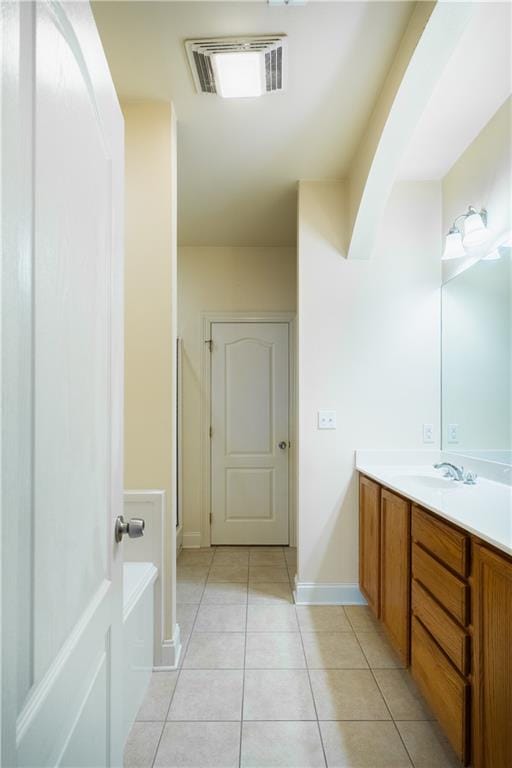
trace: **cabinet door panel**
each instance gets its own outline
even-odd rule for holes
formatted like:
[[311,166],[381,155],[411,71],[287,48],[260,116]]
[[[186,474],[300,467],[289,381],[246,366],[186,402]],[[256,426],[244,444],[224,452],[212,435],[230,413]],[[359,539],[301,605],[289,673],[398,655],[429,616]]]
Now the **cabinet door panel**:
[[381,619],[392,643],[404,663],[408,666],[410,653],[410,632],[409,627],[410,603],[410,504],[405,500],[384,489],[381,493]]
[[474,627],[474,646],[473,673],[474,695],[473,699],[474,713],[474,768],[505,768],[512,765],[512,561],[500,556],[478,544],[474,549],[473,623]]
[[380,577],[380,486],[376,483],[363,476],[360,476],[360,511],[359,526],[360,558],[359,562],[360,582],[360,587],[376,617],[380,617],[380,591],[379,587]]
[[[468,714],[469,686],[465,678],[458,673],[436,643],[417,618],[412,616],[412,660],[411,671],[414,678],[456,753],[465,766],[468,762],[469,754],[467,718]],[[497,763],[493,768],[499,768]]]

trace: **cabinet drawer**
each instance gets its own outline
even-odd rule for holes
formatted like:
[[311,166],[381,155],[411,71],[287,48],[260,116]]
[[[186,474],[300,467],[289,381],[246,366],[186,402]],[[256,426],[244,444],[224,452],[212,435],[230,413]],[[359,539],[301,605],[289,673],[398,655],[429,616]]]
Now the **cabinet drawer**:
[[469,636],[466,631],[459,626],[422,587],[420,583],[413,579],[412,584],[412,611],[421,621],[425,627],[435,639],[457,668],[462,674],[467,675],[470,671]]
[[468,742],[469,685],[454,668],[416,617],[412,617],[412,658],[411,671],[414,678],[462,763],[466,765],[469,757]]
[[467,626],[469,622],[469,586],[449,571],[417,544],[413,542],[412,563],[412,569],[413,577],[435,597],[460,624]]
[[466,578],[469,574],[469,537],[438,520],[428,513],[413,504],[412,523],[412,534],[413,540],[419,543],[436,557],[461,576]]

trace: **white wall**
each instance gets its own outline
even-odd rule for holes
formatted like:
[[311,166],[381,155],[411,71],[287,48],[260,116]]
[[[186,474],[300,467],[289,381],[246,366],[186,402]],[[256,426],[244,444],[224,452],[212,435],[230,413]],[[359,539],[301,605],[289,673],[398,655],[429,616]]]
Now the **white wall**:
[[[298,252],[298,390],[299,408],[298,511],[298,582],[353,585],[358,583],[358,494],[353,452],[358,448],[422,448],[422,423],[434,424],[436,446],[439,442],[440,398],[440,260],[441,206],[440,185],[436,182],[403,182],[396,185],[388,202],[373,258],[367,261],[346,260],[343,251],[345,225],[339,213],[346,209],[346,189],[343,182],[300,182],[299,191]],[[337,430],[317,431],[317,410],[325,408],[337,410]]]
[[175,410],[176,362],[175,357],[177,325],[176,123],[172,105],[160,102],[136,101],[121,104],[125,120],[126,172],[125,315],[125,489],[130,490],[163,489],[166,495],[166,511],[164,525],[164,563],[162,577],[164,600],[164,652],[168,664],[173,664],[175,621],[175,495],[176,427]]
[[[494,238],[512,227],[512,96],[502,106],[477,137],[452,167],[442,181],[443,229],[444,234],[448,231],[455,217],[465,212],[470,204],[479,209],[486,208],[488,212],[488,226]],[[476,249],[466,258],[445,262],[443,266],[443,281],[447,280],[465,269],[481,256],[484,249]]]
[[201,359],[203,351],[202,326],[202,314],[208,312],[294,312],[296,302],[296,249],[292,247],[187,247],[179,247],[178,260],[179,307],[179,334],[182,339],[182,479],[183,546],[188,547],[201,545],[201,513],[202,495],[201,482],[202,460],[201,425],[200,418],[203,386],[201,379]]

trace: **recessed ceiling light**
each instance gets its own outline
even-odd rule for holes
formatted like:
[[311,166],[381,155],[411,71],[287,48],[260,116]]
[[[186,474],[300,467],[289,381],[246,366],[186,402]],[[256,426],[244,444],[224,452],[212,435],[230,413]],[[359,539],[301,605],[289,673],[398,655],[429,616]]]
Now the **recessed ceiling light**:
[[285,71],[286,35],[263,35],[259,36],[234,38],[211,38],[200,40],[187,40],[185,44],[193,78],[197,91],[201,94],[217,95],[227,98],[252,97],[281,92],[285,89]]
[[263,58],[259,52],[239,52],[217,53],[212,56],[213,67],[218,94],[224,98],[257,97],[263,94]]

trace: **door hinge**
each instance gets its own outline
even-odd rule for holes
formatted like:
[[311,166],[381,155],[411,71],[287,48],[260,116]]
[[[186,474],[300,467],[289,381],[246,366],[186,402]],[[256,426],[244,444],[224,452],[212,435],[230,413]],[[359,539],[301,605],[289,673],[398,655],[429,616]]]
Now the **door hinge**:
[[210,526],[212,525],[213,519],[213,518],[211,511],[209,516],[210,522]]
[[205,341],[205,345],[206,343],[209,347],[210,354],[212,352],[213,344],[213,340],[211,339],[209,339]]
[[213,434],[213,429],[211,425],[209,428],[209,437],[212,438]]

